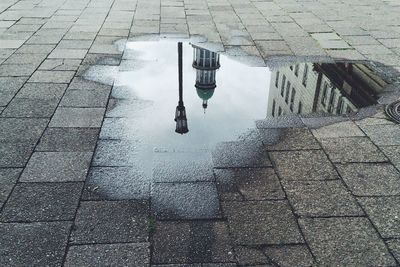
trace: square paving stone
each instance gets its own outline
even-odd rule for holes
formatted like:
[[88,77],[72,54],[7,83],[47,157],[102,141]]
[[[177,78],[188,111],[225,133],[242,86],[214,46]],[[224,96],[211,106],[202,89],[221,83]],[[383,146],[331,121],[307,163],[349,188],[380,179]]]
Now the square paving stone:
[[87,90],[97,90],[106,89],[111,90],[112,86],[93,81],[87,80],[81,77],[75,77],[71,82],[68,88],[68,89]]
[[66,257],[65,266],[70,267],[84,266],[88,267],[107,266],[125,266],[146,267],[150,265],[150,258],[149,243],[128,243],[126,244],[101,244],[89,245],[71,246]]
[[149,206],[147,201],[87,201],[81,202],[75,220],[75,228],[72,233],[71,240],[73,244],[84,243],[124,243],[131,242],[135,243],[142,242],[146,242],[148,238],[148,220]]
[[266,256],[279,266],[283,267],[298,266],[314,266],[314,261],[312,256],[309,250],[306,245],[288,245],[284,246],[278,246],[268,247],[263,250]]
[[0,118],[0,142],[13,143],[22,143],[20,142],[36,144],[46,127],[48,123],[48,119],[34,118]]
[[146,177],[145,174],[135,168],[129,167],[93,167],[90,171],[86,182],[83,194],[83,199],[94,200],[119,200],[142,199],[148,199],[150,195],[150,177]]
[[397,260],[398,262],[400,259],[400,240],[398,239],[394,239],[390,240],[387,240],[386,242],[390,250],[394,256]]
[[28,162],[29,158],[33,151],[34,147],[35,146],[31,144],[26,142],[22,143],[4,143],[0,142],[0,166],[1,168],[6,167],[25,167],[25,164]]
[[21,89],[18,93],[17,96],[18,98],[41,99],[46,99],[50,100],[55,99],[61,99],[61,98],[65,91],[67,86],[66,84],[60,84],[38,83],[26,83]]
[[272,264],[268,257],[267,257],[261,249],[243,246],[238,246],[233,250],[235,250],[235,254],[237,259],[240,266],[272,266]]
[[240,168],[236,169],[216,169],[215,172],[219,197],[224,201],[247,200],[283,199],[285,196],[277,176],[272,168]]
[[72,107],[106,107],[110,90],[67,90],[59,106]]
[[23,85],[27,79],[27,77],[0,77],[0,89],[1,87],[0,94],[0,106],[5,106],[8,104],[18,91]]
[[94,151],[96,145],[99,128],[52,128],[48,127],[45,131],[36,149],[38,151],[63,151],[67,152],[78,151]]
[[143,162],[140,162],[141,159],[138,155],[138,151],[137,142],[134,142],[122,140],[99,140],[97,146],[95,153],[94,159],[92,165],[95,166],[112,166],[116,167],[121,166],[142,166]]
[[52,127],[101,127],[102,122],[105,110],[104,108],[65,108],[59,107],[56,111],[50,122],[49,126]]
[[354,122],[348,121],[344,121],[346,122],[340,122],[336,123],[316,129],[313,129],[312,132],[317,139],[326,138],[336,138],[340,137],[361,136],[365,136],[365,135],[358,127]]
[[234,239],[235,244],[242,245],[272,245],[294,243],[302,243],[303,239],[300,233],[295,217],[286,201],[261,201],[255,202],[224,202],[222,205],[224,213],[227,216],[230,229]]
[[375,225],[378,231],[382,236],[384,238],[396,238],[400,237],[400,197],[363,197],[358,199],[361,204],[374,225]]
[[0,218],[2,222],[33,221],[60,220],[73,220],[83,185],[83,183],[19,183],[14,189],[9,199],[5,205],[1,214]]
[[153,169],[153,182],[180,182],[213,181],[214,179],[212,159],[210,153],[204,152],[191,152],[181,153],[156,153],[154,158]]
[[32,75],[35,71],[37,67],[37,66],[30,64],[22,64],[18,65],[12,64],[3,64],[1,65],[0,66],[0,76],[7,77],[9,76],[12,77],[28,76]]
[[72,71],[47,71],[39,70],[34,73],[28,81],[30,82],[37,83],[70,83],[76,72]]
[[392,266],[397,265],[391,255],[367,218],[315,218],[313,219],[300,219],[299,222],[305,236],[306,240],[310,247],[312,252],[316,258],[317,264],[323,266]]
[[85,56],[87,52],[87,50],[85,49],[67,49],[57,48],[52,51],[52,53],[47,57],[50,58],[59,58],[78,59],[83,59]]
[[27,224],[23,223],[6,223],[0,224],[0,266],[61,266],[63,261],[64,256],[71,224],[70,222],[42,222],[40,223],[31,223]]
[[153,242],[152,263],[158,264],[165,263],[204,263],[217,262],[221,263],[234,261],[232,249],[227,226],[224,222],[215,222],[199,221],[179,222],[169,221],[167,222],[157,222],[155,226],[155,230],[153,238]]
[[58,99],[46,100],[40,99],[18,98],[14,98],[9,104],[6,109],[2,112],[1,117],[39,117],[44,118],[46,117],[50,118],[53,114],[57,106],[59,101]]
[[92,152],[35,152],[30,159],[24,171],[21,176],[20,181],[29,182],[55,182],[78,181],[83,181],[86,179],[86,175],[88,171],[92,156]]
[[23,169],[17,168],[0,168],[0,203],[4,203],[7,199],[8,197],[15,185],[22,170]]
[[323,148],[332,162],[342,163],[355,162],[384,162],[388,160],[383,153],[366,137],[347,137],[345,138],[337,138],[321,139],[321,144]]
[[361,196],[381,196],[396,195],[400,193],[400,174],[392,165],[384,163],[369,164],[365,163],[352,163],[354,164],[337,165],[338,170],[343,179],[354,195]]
[[156,218],[163,219],[208,219],[221,217],[220,215],[218,196],[215,184],[210,182],[198,182],[194,183],[157,183],[153,185],[152,192],[152,212],[155,214]]
[[346,189],[340,180],[332,181],[284,181],[283,183],[285,191],[290,201],[294,207],[296,214],[302,216],[350,216],[363,215],[363,212],[356,201]]
[[261,144],[257,142],[247,142],[235,141],[233,142],[224,142],[217,145],[215,149],[212,153],[214,165],[217,168],[223,168],[246,167],[270,167],[271,163],[267,153]]
[[[261,136],[266,149],[270,151],[277,150],[292,150],[315,149],[320,149],[320,147],[314,136],[311,134],[310,130],[303,128],[286,128],[284,129],[276,129],[260,130]],[[276,131],[276,137],[272,138],[271,131]]]
[[400,145],[400,126],[398,125],[392,125],[388,124],[386,125],[373,125],[363,126],[362,128],[366,133],[369,138],[377,145],[379,146],[384,145],[394,145],[392,146]]
[[274,152],[270,153],[272,159],[275,163],[277,172],[282,179],[287,180],[322,180],[337,179],[338,175],[334,169],[332,164],[322,150],[311,150],[309,151],[290,151]]
[[380,147],[383,152],[389,159],[395,167],[399,170],[400,170],[400,146],[382,146]]

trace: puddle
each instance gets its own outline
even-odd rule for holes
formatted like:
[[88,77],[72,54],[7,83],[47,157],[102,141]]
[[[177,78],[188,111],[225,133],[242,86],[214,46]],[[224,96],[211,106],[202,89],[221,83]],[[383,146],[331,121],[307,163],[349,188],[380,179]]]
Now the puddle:
[[[213,166],[212,151],[221,142],[236,141],[256,128],[255,122],[298,114],[308,117],[312,114],[341,116],[357,112],[359,109],[376,104],[387,83],[367,65],[359,63],[329,63],[292,62],[278,68],[252,67],[225,56],[189,43],[183,43],[182,52],[182,103],[179,96],[178,44],[173,41],[153,42],[127,42],[121,66],[93,66],[83,75],[86,79],[113,84],[112,97],[101,132],[94,162],[95,167],[130,167],[140,174],[135,181],[121,177],[115,179],[113,187],[101,183],[97,194],[110,195],[118,198],[118,187],[123,188],[123,198],[147,198],[152,184],[152,206],[162,218],[210,218],[219,216],[219,204],[212,171]],[[229,156],[219,160],[238,167],[243,160],[250,166],[254,163],[264,166],[271,166],[264,158],[264,150],[257,147],[249,149],[242,145],[227,143],[231,150],[221,152]],[[184,105],[186,120],[176,115],[176,110],[182,110]],[[130,186],[134,195],[129,196]],[[232,154],[236,159],[228,158]],[[257,151],[262,154],[253,155]]]

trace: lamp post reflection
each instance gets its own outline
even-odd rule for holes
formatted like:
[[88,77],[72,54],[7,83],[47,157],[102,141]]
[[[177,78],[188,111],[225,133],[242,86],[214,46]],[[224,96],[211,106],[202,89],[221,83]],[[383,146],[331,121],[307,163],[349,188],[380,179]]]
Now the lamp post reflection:
[[178,42],[178,61],[179,83],[179,100],[178,105],[176,108],[175,118],[176,126],[175,132],[180,134],[184,134],[188,132],[188,127],[186,114],[185,107],[183,101],[183,72],[182,67],[183,69],[182,63],[183,65],[182,54],[182,42]]

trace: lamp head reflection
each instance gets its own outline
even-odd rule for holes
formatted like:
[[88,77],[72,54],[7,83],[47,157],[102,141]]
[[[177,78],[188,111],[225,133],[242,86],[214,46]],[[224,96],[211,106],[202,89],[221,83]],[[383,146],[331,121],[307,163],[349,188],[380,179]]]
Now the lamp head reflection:
[[176,123],[176,127],[175,132],[180,134],[184,134],[188,132],[189,131],[188,128],[187,120],[185,108],[183,104],[183,102],[179,102],[178,106],[176,108],[175,119]]

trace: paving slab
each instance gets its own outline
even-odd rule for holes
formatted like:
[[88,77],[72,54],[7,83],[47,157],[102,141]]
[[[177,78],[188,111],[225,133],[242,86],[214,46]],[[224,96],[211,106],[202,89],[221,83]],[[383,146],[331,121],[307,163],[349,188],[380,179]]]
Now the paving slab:
[[[35,144],[38,140],[42,134],[48,123],[48,119],[38,118],[0,118],[0,142],[13,143],[22,143],[20,142]],[[27,128],[30,131],[26,131]]]
[[272,160],[275,164],[275,168],[277,172],[281,179],[288,180],[322,180],[337,179],[338,175],[334,169],[332,164],[322,150],[305,150],[301,151],[291,151],[271,152],[270,155]]
[[67,90],[59,106],[70,107],[101,107],[105,108],[107,104],[109,95],[111,91],[107,89],[105,90]]
[[1,65],[0,66],[0,77],[14,77],[27,76],[31,76],[35,71],[38,66],[37,66],[30,64],[23,64],[19,65],[11,64],[3,64]]
[[99,128],[52,128],[48,127],[43,134],[37,147],[36,146],[36,151],[51,151],[55,152],[60,151],[68,152],[79,151],[89,151],[93,152],[95,148],[99,131]]
[[351,163],[353,164],[336,165],[338,171],[345,182],[354,195],[361,196],[383,196],[396,195],[400,193],[400,174],[391,164],[383,163]]
[[1,87],[0,94],[0,106],[6,106],[16,94],[18,91],[23,85],[28,78],[29,77],[0,77],[0,89]]
[[71,241],[73,244],[106,243],[138,243],[147,242],[148,238],[148,225],[149,227],[148,217],[149,207],[147,201],[83,201],[80,204],[75,221],[75,226],[71,236]]
[[101,127],[102,122],[104,113],[106,108],[81,108],[63,107],[59,107],[56,111],[51,120],[49,126],[52,127],[90,127],[94,128],[95,127]]
[[292,204],[297,215],[302,216],[312,216],[316,217],[321,216],[362,216],[364,213],[358,205],[355,199],[339,180],[332,181],[284,181],[283,184],[284,188],[289,200]]
[[284,245],[282,246],[275,246],[264,248],[264,252],[266,256],[279,266],[283,267],[298,266],[314,266],[315,264],[313,257],[310,252],[306,245]]
[[29,158],[33,151],[34,147],[34,145],[28,142],[12,143],[4,143],[0,142],[0,155],[2,155],[2,157],[0,157],[0,168],[9,167],[25,167],[26,163],[28,162]]
[[348,121],[344,121],[346,122],[340,122],[336,123],[316,129],[313,129],[312,132],[317,139],[326,138],[350,137],[353,136],[365,136],[365,135],[357,126],[354,122]]
[[5,203],[8,197],[15,185],[18,179],[20,174],[23,170],[19,168],[0,168],[0,203]]
[[272,266],[272,264],[270,260],[264,253],[261,249],[243,246],[236,246],[234,250],[235,250],[235,254],[239,264],[242,266],[256,266],[260,265],[262,266],[267,265],[267,264]]
[[[307,149],[305,150],[314,149],[320,149],[320,146],[315,138],[308,129],[304,128],[288,128],[284,129],[275,129],[259,130],[263,143],[268,151],[281,150],[300,150]],[[272,133],[271,135],[271,131],[275,132],[276,138]]]
[[371,142],[369,138],[363,137],[345,137],[341,138],[336,138],[320,139],[321,144],[323,148],[332,162],[338,163],[361,162],[386,162],[387,159],[383,153]]
[[84,183],[20,183],[17,184],[4,207],[0,217],[0,221],[5,222],[16,222],[21,221],[25,222],[40,221],[69,220],[73,220],[78,205],[79,197]]
[[21,176],[20,181],[27,182],[56,182],[79,181],[83,181],[86,179],[86,175],[88,171],[92,156],[92,152],[34,152]]
[[389,159],[394,166],[399,170],[400,170],[400,146],[382,146],[380,147],[383,152]]
[[385,125],[374,125],[362,126],[362,128],[370,139],[377,145],[379,146],[384,145],[400,145],[400,138],[398,138],[400,133],[400,125],[392,125],[389,124]]
[[396,264],[393,258],[367,218],[316,218],[312,219],[299,219],[299,222],[305,236],[305,238],[310,247],[312,252],[316,259],[318,265],[327,266],[337,265],[344,266],[394,266]]
[[216,178],[218,192],[221,200],[226,201],[253,200],[284,199],[286,197],[281,187],[281,185],[277,176],[272,168],[240,168],[238,169],[218,169],[214,170]]
[[63,261],[64,256],[71,224],[70,222],[42,222],[38,223],[0,223],[0,266],[30,266],[34,265],[39,266],[61,266]]
[[120,200],[143,199],[148,199],[150,195],[150,179],[143,173],[135,168],[129,167],[92,167],[87,178],[82,198],[86,200]]
[[[302,243],[303,239],[301,235],[295,218],[287,202],[288,201],[257,201],[255,202],[223,202],[222,205],[224,214],[227,217],[234,243],[238,245],[272,245],[294,243]],[[257,232],[257,236],[253,234]]]
[[56,99],[60,100],[67,86],[66,84],[59,84],[51,83],[53,84],[45,83],[26,83],[21,89],[18,93],[17,96],[18,98],[37,99],[45,99],[49,100]]
[[29,80],[29,82],[38,83],[70,83],[70,82],[74,76],[75,72],[73,71],[55,71],[39,70],[34,73],[33,74]]
[[189,183],[156,183],[153,185],[151,194],[152,198],[152,211],[157,219],[205,219],[220,218],[220,213],[218,195],[215,184],[211,182],[203,182]]
[[99,140],[97,146],[94,157],[92,165],[95,166],[111,166],[115,167],[128,166],[140,166],[146,162],[142,162],[140,158],[138,158],[138,153],[134,153],[139,150],[137,142],[132,141],[120,140]]
[[208,221],[191,221],[185,222],[169,221],[167,222],[156,222],[153,239],[152,263],[158,264],[179,263],[209,263],[214,262],[221,263],[234,261],[232,245],[229,236],[228,228],[226,223],[217,221],[216,222]]
[[79,266],[120,266],[130,266],[145,267],[150,265],[150,251],[148,243],[127,243],[125,244],[105,244],[83,245],[69,247],[64,266],[76,267]]
[[385,241],[387,244],[391,252],[398,262],[400,259],[400,240],[398,239],[393,239]]
[[15,118],[19,117],[26,118],[50,118],[53,114],[58,104],[59,100],[57,99],[41,99],[19,98],[14,98],[8,105],[6,109],[2,112],[1,117],[11,117]]

